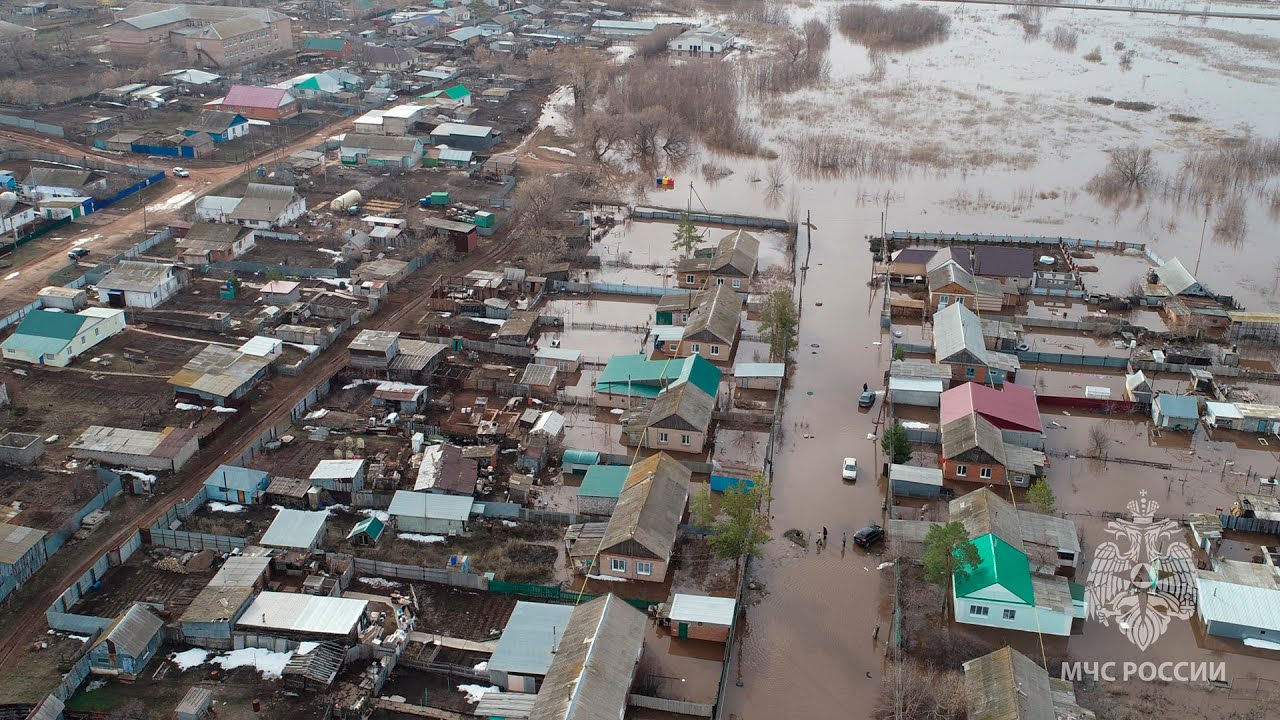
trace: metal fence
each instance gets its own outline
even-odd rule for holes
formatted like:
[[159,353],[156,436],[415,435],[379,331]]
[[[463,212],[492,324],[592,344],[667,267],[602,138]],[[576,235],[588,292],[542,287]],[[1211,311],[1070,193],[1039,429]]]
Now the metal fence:
[[904,427],[908,440],[914,443],[935,444],[941,444],[941,436],[939,431]]
[[889,231],[886,236],[892,241],[901,241],[940,244],[1036,245],[1064,245],[1068,247],[1105,249],[1120,251],[1131,249],[1145,252],[1147,246],[1140,242],[1094,240],[1080,238],[1043,236],[946,233],[938,233],[903,231]]
[[361,558],[351,558],[354,573],[361,576],[374,576],[436,583],[474,590],[487,590],[489,583],[483,575],[448,571],[436,568],[429,568],[385,562]]
[[65,131],[63,127],[56,125],[45,123],[10,115],[0,115],[0,123],[9,126],[33,131],[57,137],[65,137]]
[[242,549],[248,545],[248,539],[237,537],[184,531],[153,528],[150,532],[150,540],[152,545],[175,549],[193,551],[212,550],[219,553],[229,552],[235,549]]
[[1039,363],[1080,365],[1090,367],[1100,367],[1124,369],[1128,367],[1128,358],[1120,357],[1064,354],[1065,353],[1047,353],[1028,351],[1017,353],[1021,363]]
[[338,270],[334,268],[320,268],[284,265],[237,260],[238,261],[223,261],[210,263],[210,268],[241,273],[266,274],[272,270],[288,276],[307,278],[335,278],[339,276]]
[[649,207],[636,207],[631,210],[631,217],[637,219],[654,220],[679,221],[686,217],[694,223],[723,225],[787,231],[792,225],[785,219],[729,214],[702,212],[688,212],[676,209]]

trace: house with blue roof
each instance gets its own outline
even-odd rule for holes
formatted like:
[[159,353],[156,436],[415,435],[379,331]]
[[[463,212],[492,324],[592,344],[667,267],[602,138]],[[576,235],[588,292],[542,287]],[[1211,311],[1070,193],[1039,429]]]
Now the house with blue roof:
[[123,331],[126,326],[124,310],[94,307],[86,309],[76,314],[39,310],[28,313],[11,336],[0,344],[0,353],[5,359],[64,368],[78,357],[109,338]]
[[239,504],[255,504],[263,500],[270,481],[268,472],[228,465],[221,465],[205,480],[204,487],[209,500]]
[[1199,401],[1193,396],[1162,393],[1154,397],[1151,407],[1152,419],[1156,426],[1162,429],[1195,431],[1199,421]]
[[650,360],[643,354],[613,355],[598,379],[594,389],[596,403],[601,406],[626,408],[646,407],[652,404],[663,391],[690,382],[712,398],[717,397],[722,371],[699,354],[683,358]]

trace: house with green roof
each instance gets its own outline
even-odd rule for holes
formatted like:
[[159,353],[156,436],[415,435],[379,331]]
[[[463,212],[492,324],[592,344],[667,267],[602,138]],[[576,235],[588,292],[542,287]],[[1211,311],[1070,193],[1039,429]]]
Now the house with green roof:
[[350,54],[351,44],[345,38],[327,37],[309,37],[304,39],[301,45],[300,53],[328,57],[344,57]]
[[472,93],[463,85],[459,84],[445,89],[433,91],[419,97],[427,99],[446,98],[450,100],[462,103],[465,107],[472,105]]
[[1023,512],[986,489],[957,498],[951,504],[951,520],[963,523],[973,539],[980,562],[963,575],[958,572],[953,579],[954,618],[961,623],[1062,636],[1070,636],[1074,620],[1086,618],[1087,606],[1083,588],[1054,573],[1057,563],[1051,556],[1057,543],[1042,538],[1044,524],[1021,518]]
[[613,355],[597,381],[595,387],[595,401],[599,406],[627,408],[651,405],[663,390],[676,387],[685,382],[691,382],[712,398],[716,398],[722,374],[718,368],[700,355],[677,359],[662,359],[652,360],[642,354]]
[[353,544],[370,545],[376,544],[384,532],[386,527],[385,522],[377,517],[369,517],[355,524],[347,536],[347,540],[351,541]]
[[611,515],[616,505],[630,469],[627,465],[590,465],[587,470],[577,494],[577,509],[579,514],[607,516]]
[[125,314],[122,309],[94,308],[86,309],[76,314],[39,310],[28,313],[11,336],[0,345],[0,354],[6,359],[40,365],[64,367],[95,346],[125,329]]

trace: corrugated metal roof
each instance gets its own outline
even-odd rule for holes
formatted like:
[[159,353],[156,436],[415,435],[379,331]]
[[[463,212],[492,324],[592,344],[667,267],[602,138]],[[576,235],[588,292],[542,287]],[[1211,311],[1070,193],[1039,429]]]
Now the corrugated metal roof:
[[476,717],[485,718],[501,718],[505,720],[523,720],[528,717],[537,699],[536,695],[528,693],[504,692],[486,692],[481,697],[472,712]]
[[552,437],[557,437],[562,433],[565,426],[565,419],[564,415],[556,411],[545,411],[539,415],[530,431],[531,434],[545,435]]
[[695,622],[728,626],[732,624],[736,610],[736,601],[732,598],[717,597],[683,594],[675,594],[669,613],[670,620],[677,622]]
[[616,596],[610,594],[576,607],[529,716],[529,720],[601,720],[623,717],[631,684],[642,649],[647,622],[645,615]]
[[934,332],[935,360],[941,362],[963,351],[967,351],[980,361],[986,363],[987,356],[979,318],[968,307],[954,303],[934,314]]
[[328,459],[319,461],[308,477],[312,480],[350,480],[359,474],[365,463],[365,459],[348,459],[342,460]]
[[653,403],[648,422],[649,427],[667,428],[679,430],[684,429],[706,432],[710,424],[715,406],[715,398],[707,394],[692,383],[683,383],[659,394]]
[[896,360],[891,362],[890,378],[911,378],[936,379],[949,382],[952,377],[952,369],[934,362],[919,360]]
[[259,335],[252,338],[248,341],[238,348],[239,352],[249,355],[260,357],[265,357],[277,353],[281,350],[283,343],[277,338]]
[[472,160],[474,153],[468,150],[463,150],[448,148],[440,148],[438,151],[438,156],[440,160],[452,162],[469,162]]
[[493,128],[490,126],[483,126],[459,123],[441,123],[434,128],[430,134],[434,137],[447,137],[451,136],[474,137],[488,137],[493,134]]
[[1032,582],[1032,575],[1027,555],[992,532],[973,539],[980,561],[978,565],[971,568],[967,577],[955,576],[955,594],[959,597],[969,596],[996,585],[1005,589],[1027,605],[1034,606],[1036,598]]
[[891,481],[900,481],[940,487],[943,485],[943,474],[941,468],[935,468],[905,465],[901,464],[891,464],[889,475]]
[[1182,264],[1179,259],[1175,257],[1153,271],[1162,284],[1175,296],[1194,288],[1197,284],[1195,278]]
[[1186,395],[1176,395],[1164,393],[1156,395],[1154,402],[1158,405],[1160,412],[1163,416],[1184,419],[1199,419],[1198,399],[1194,396]]
[[252,587],[265,572],[270,564],[270,556],[258,556],[233,555],[226,560],[223,566],[209,583],[208,587]]
[[618,498],[626,481],[627,476],[630,470],[629,466],[615,465],[593,465],[588,467],[582,483],[577,492],[578,497],[593,497]]
[[1034,389],[1005,382],[1002,391],[970,381],[962,385],[943,392],[940,399],[940,422],[944,425],[959,417],[976,412],[1001,428],[1032,432],[1044,432]]
[[256,492],[260,490],[268,478],[268,473],[264,471],[228,465],[220,465],[206,480],[204,484],[208,486],[246,492]]
[[25,554],[42,541],[47,532],[41,530],[24,526],[5,523],[0,523],[0,564],[13,564],[19,561]]
[[1207,413],[1219,419],[1243,419],[1243,415],[1234,403],[1207,401],[1206,404]]
[[388,509],[389,515],[419,518],[458,521],[465,522],[470,516],[474,502],[472,497],[465,496],[397,490]]
[[97,284],[100,289],[150,293],[163,283],[169,275],[173,274],[173,264],[125,260],[121,262]]
[[781,378],[785,376],[785,363],[752,363],[742,362],[735,365],[733,371],[735,377],[764,378]]
[[562,348],[541,348],[535,354],[535,358],[540,360],[544,359],[571,362],[580,361],[582,354],[581,350]]
[[211,707],[213,698],[212,691],[207,688],[197,687],[192,687],[187,692],[174,711],[181,717],[193,717],[200,716]]
[[164,622],[144,605],[134,604],[114,621],[99,638],[95,645],[110,641],[115,644],[117,650],[136,659],[144,653],[148,644],[153,640],[163,627]]
[[1280,632],[1280,591],[1275,570],[1258,564],[1226,561],[1218,561],[1216,571],[1197,570],[1197,601],[1200,613],[1205,620],[1239,625],[1249,628]]
[[182,22],[188,19],[189,15],[186,8],[180,6],[165,9],[122,20],[122,22],[138,29],[144,30],[151,29],[174,23]]
[[293,100],[292,95],[286,90],[278,88],[253,86],[249,85],[231,85],[222,103],[227,106],[256,108],[263,109],[275,109]]
[[347,635],[356,627],[368,604],[366,600],[276,592],[262,592],[236,624],[237,628],[255,628],[321,635]]
[[328,513],[324,512],[312,512],[289,509],[281,509],[260,542],[265,546],[293,549],[310,549],[316,544],[318,536],[323,532]]
[[890,377],[888,388],[891,391],[914,392],[929,392],[943,394],[944,381],[940,379],[933,379],[902,377]]
[[519,601],[507,622],[488,663],[488,670],[525,675],[545,675],[553,662],[557,645],[566,632],[573,612],[574,606]]
[[534,363],[527,365],[521,377],[520,384],[525,385],[546,386],[550,386],[554,384],[557,371],[557,367],[550,365],[543,365]]
[[986,487],[966,494],[949,502],[950,521],[962,522],[972,539],[992,533],[1009,544],[1015,549],[1025,554],[1021,527],[1016,509],[1009,503]]
[[685,336],[692,339],[702,339],[727,343],[732,343],[736,336],[740,324],[743,302],[741,295],[728,285],[718,285],[706,300],[690,314],[685,326]]
[[977,414],[970,414],[958,418],[941,426],[941,435],[944,458],[954,458],[963,453],[975,448],[980,448],[1001,465],[1005,464],[1005,446],[999,429]]
[[632,540],[659,559],[665,560],[670,557],[688,497],[688,484],[692,473],[689,468],[665,453],[659,453],[631,466],[628,477],[607,527],[601,546],[602,551]]

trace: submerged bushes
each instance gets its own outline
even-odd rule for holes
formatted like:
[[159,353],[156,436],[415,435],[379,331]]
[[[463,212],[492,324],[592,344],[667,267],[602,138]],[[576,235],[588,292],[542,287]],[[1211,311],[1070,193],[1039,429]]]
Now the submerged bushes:
[[902,50],[915,48],[944,40],[949,32],[950,18],[936,9],[915,5],[891,7],[874,4],[852,4],[841,7],[838,17],[839,30],[848,38],[869,48]]

